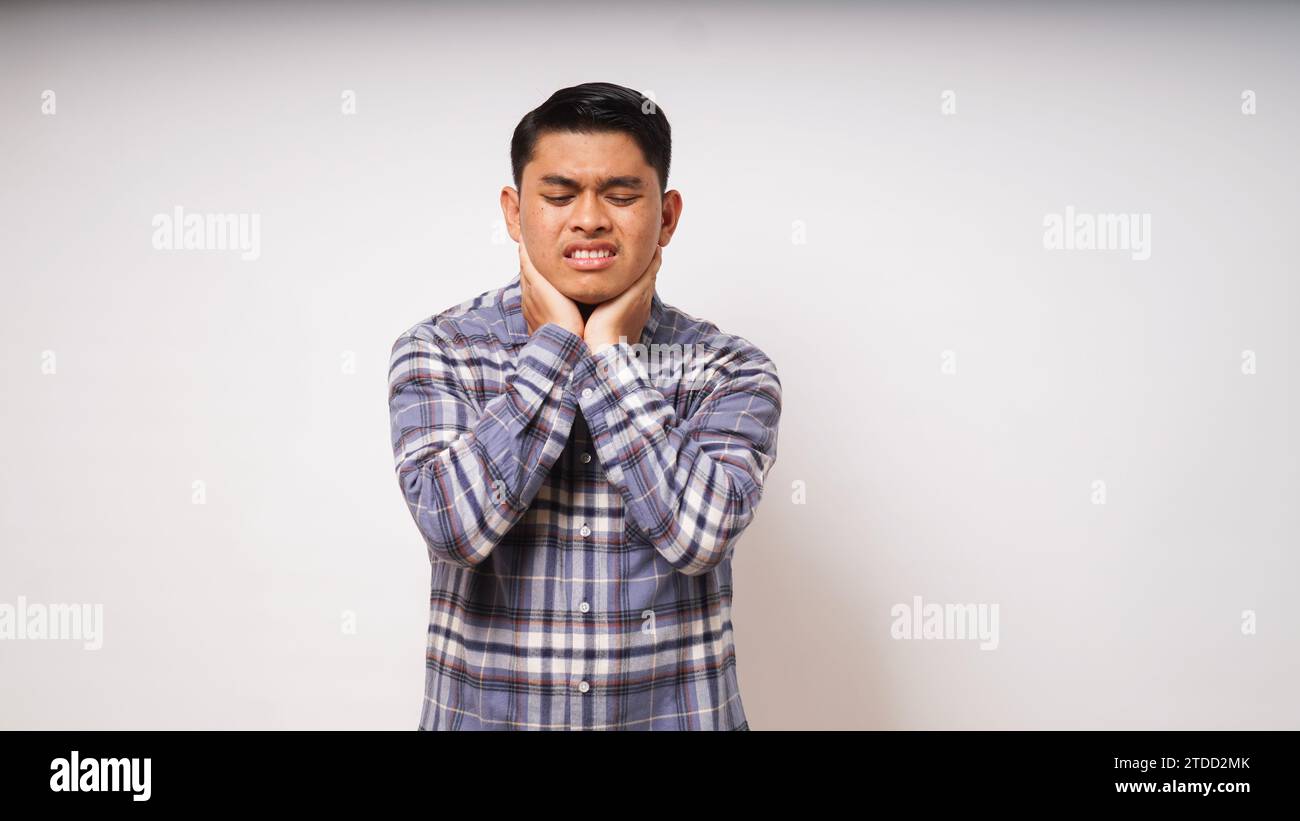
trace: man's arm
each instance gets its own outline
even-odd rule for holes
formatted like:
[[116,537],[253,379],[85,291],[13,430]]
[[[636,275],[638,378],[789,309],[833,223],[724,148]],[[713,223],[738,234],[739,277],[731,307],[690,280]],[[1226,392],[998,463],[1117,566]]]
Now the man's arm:
[[520,351],[516,372],[508,380],[502,393],[479,408],[469,397],[456,373],[467,369],[457,351],[441,343],[404,334],[393,346],[389,374],[389,401],[392,439],[397,477],[412,516],[426,542],[431,560],[444,560],[471,568],[484,560],[528,508],[568,439],[574,416],[573,399],[565,413],[565,387],[574,365],[587,350],[581,336],[550,322],[539,328]]
[[579,400],[608,479],[618,490],[634,523],[672,566],[686,575],[699,575],[715,567],[726,557],[755,514],[765,479],[775,461],[782,389],[774,364],[754,346],[745,346],[710,363],[704,396],[690,418],[684,420],[651,382],[644,367],[632,357],[627,343],[607,347],[580,362],[574,376],[575,385],[590,378],[592,394]]

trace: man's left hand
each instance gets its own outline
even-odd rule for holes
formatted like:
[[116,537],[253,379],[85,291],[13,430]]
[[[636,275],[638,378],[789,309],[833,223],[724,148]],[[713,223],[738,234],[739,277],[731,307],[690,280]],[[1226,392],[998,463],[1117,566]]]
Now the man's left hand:
[[649,315],[655,290],[656,276],[661,264],[662,246],[657,246],[650,263],[644,273],[620,295],[596,306],[586,321],[584,332],[584,340],[593,353],[597,353],[607,345],[617,344],[621,335],[629,345],[638,343]]

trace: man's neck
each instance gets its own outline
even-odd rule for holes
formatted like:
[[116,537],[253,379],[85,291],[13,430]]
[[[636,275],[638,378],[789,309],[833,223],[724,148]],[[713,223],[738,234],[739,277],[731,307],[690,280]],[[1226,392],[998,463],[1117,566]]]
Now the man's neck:
[[580,302],[576,302],[579,311],[584,323],[588,320],[596,305]]

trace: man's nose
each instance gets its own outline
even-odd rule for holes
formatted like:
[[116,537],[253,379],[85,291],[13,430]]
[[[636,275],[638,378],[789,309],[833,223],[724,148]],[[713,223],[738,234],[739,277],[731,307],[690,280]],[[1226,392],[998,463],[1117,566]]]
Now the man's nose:
[[586,192],[575,199],[575,206],[571,214],[571,227],[591,234],[611,227],[607,211],[601,198],[593,192]]

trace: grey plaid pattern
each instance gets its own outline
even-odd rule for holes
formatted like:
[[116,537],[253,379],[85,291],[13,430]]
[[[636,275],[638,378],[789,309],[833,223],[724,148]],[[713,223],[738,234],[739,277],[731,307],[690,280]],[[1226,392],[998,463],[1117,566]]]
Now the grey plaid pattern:
[[654,299],[640,343],[648,354],[625,342],[594,353],[578,335],[551,323],[529,336],[520,305],[519,275],[507,283],[410,327],[393,345],[388,382],[393,451],[399,485],[431,559],[431,591],[425,693],[419,729],[749,729],[738,688],[731,616],[733,554],[738,539],[752,520],[775,458],[782,392],[774,364],[752,343]]

